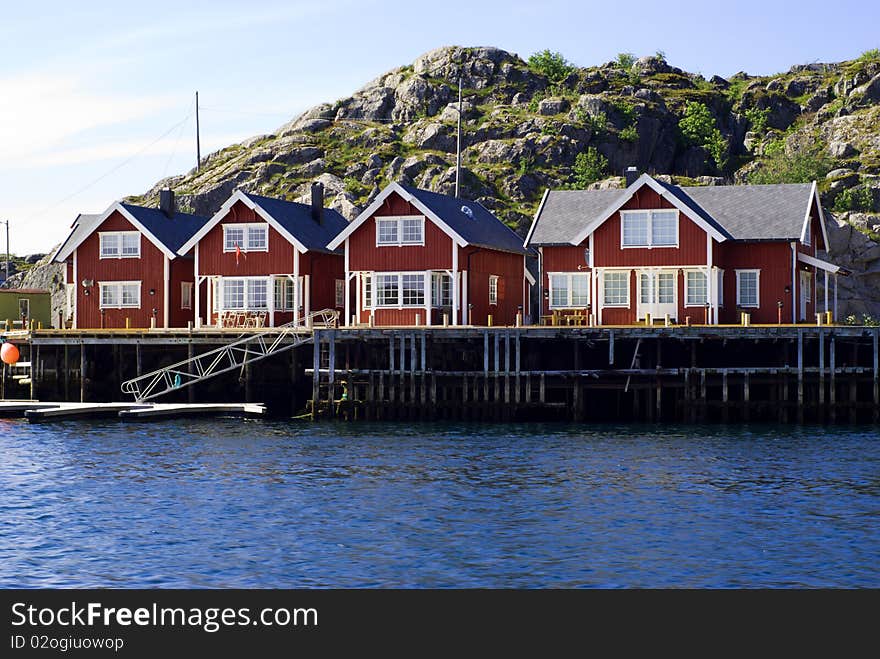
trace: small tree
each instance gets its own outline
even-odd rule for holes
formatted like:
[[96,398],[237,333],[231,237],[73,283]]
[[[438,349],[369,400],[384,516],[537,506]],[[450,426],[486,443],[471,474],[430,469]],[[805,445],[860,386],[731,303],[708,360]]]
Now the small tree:
[[617,63],[622,69],[627,70],[632,68],[636,60],[635,54],[628,52],[622,52],[617,55]]
[[706,105],[702,103],[692,101],[687,103],[684,116],[679,122],[679,128],[685,143],[691,146],[698,146],[706,148],[709,152],[718,168],[723,170],[727,161],[727,143],[720,131],[715,124],[715,121]]
[[575,67],[558,52],[551,52],[548,48],[530,56],[528,63],[529,67],[539,73],[544,75],[552,84],[560,84],[573,72]]
[[607,158],[600,153],[595,147],[590,147],[584,152],[579,153],[576,157],[573,169],[573,181],[571,187],[574,189],[585,189],[592,183],[602,179],[606,176],[608,162]]

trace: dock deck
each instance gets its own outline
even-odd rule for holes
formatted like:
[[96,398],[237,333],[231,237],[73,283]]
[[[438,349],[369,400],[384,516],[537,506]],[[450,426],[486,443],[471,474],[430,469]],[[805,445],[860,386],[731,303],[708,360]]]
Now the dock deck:
[[265,415],[265,405],[258,403],[211,403],[189,404],[107,402],[97,403],[69,402],[52,402],[27,400],[0,401],[0,418],[25,417],[31,422],[36,422],[82,418],[114,417],[124,420],[145,420],[199,416],[243,416],[256,417]]

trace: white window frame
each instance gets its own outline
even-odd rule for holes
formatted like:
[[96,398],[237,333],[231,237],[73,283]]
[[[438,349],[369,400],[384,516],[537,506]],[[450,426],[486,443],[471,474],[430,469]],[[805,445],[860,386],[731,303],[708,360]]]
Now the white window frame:
[[[220,310],[225,311],[267,311],[269,308],[269,294],[274,295],[274,287],[270,293],[270,277],[223,277],[220,294],[219,305]],[[242,307],[226,307],[226,287],[230,281],[243,281]],[[265,282],[266,290],[266,305],[258,307],[252,305],[252,299],[251,282],[258,282],[260,281]]]
[[[425,242],[425,217],[421,215],[409,215],[407,216],[379,216],[375,218],[376,227],[375,231],[376,237],[376,247],[424,246]],[[404,240],[404,225],[406,221],[418,221],[420,229],[420,240]],[[396,223],[396,240],[380,241],[380,225],[384,223],[392,223]]]
[[181,309],[186,309],[188,310],[193,308],[193,294],[194,282],[181,282]]
[[[708,284],[710,280],[705,271],[697,269],[685,269],[684,284],[684,306],[688,307],[705,308],[707,301],[708,303],[709,291]],[[689,303],[690,290],[689,277],[690,274],[699,274],[703,276],[704,280],[704,286],[705,298],[702,303]]]
[[[678,248],[680,244],[680,213],[678,209],[653,209],[649,210],[624,210],[620,211],[621,216],[620,229],[620,243],[621,249],[649,249]],[[668,244],[659,244],[655,245],[653,242],[653,221],[654,213],[675,213],[675,242]],[[643,244],[627,245],[624,239],[624,227],[627,217],[635,217],[638,216],[647,216],[647,243]]]
[[431,304],[432,308],[440,308],[452,306],[452,278],[450,274],[446,272],[431,272]]
[[[623,271],[619,270],[604,270],[602,273],[602,298],[603,308],[630,308],[631,304],[630,296],[631,280],[631,272],[628,270]],[[607,295],[608,289],[606,279],[608,275],[624,275],[626,282],[625,288],[626,296],[625,302],[611,303],[607,302]]]
[[372,296],[373,292],[372,287],[372,273],[362,273],[362,281],[363,309],[373,309],[373,301]]
[[[107,232],[99,232],[99,259],[112,259],[135,258],[140,258],[141,254],[141,235],[139,231],[109,231]],[[125,254],[124,247],[125,236],[137,236],[137,249],[136,253]],[[116,237],[118,241],[116,250],[112,252],[105,252],[104,244],[105,238]]]
[[344,279],[335,279],[335,307],[344,307],[345,303],[345,297],[346,287]]
[[[549,304],[549,309],[581,309],[591,304],[591,278],[589,272],[582,273],[578,272],[574,273],[570,272],[548,272]],[[584,278],[587,282],[587,300],[586,304],[580,305],[575,305],[573,301],[573,282],[575,278]],[[554,290],[553,277],[566,277],[566,298],[564,304],[560,305],[554,304]]]
[[[141,281],[105,281],[98,282],[99,288],[99,308],[106,309],[141,308]],[[124,291],[125,287],[135,287],[136,293],[136,303],[124,304]],[[104,303],[104,291],[108,288],[117,290],[116,303]]]
[[293,311],[295,303],[294,295],[295,287],[298,282],[286,276],[275,277],[274,292],[274,311]]
[[498,305],[498,288],[500,276],[496,275],[489,275],[488,284],[488,301],[489,305]]
[[[735,269],[736,277],[736,306],[743,308],[760,308],[760,269]],[[755,303],[743,304],[741,298],[741,275],[746,274],[755,274]]]
[[[403,304],[403,275],[410,275],[422,277],[422,287],[420,290],[424,291],[424,278],[431,273],[428,271],[415,271],[389,272],[377,271],[370,273],[371,299],[373,306],[365,305],[365,308],[382,309],[394,309],[425,308],[425,303],[424,299],[419,303]],[[380,304],[378,300],[378,277],[396,277],[397,302],[390,304]]]
[[[231,223],[223,224],[223,253],[235,252],[235,244],[230,245],[227,237],[229,228],[242,230],[242,243],[239,247],[241,252],[268,252],[269,248],[269,225],[264,222],[259,222],[255,223]],[[258,227],[265,236],[265,244],[261,246],[255,246],[251,245],[250,233],[251,229],[258,229]]]

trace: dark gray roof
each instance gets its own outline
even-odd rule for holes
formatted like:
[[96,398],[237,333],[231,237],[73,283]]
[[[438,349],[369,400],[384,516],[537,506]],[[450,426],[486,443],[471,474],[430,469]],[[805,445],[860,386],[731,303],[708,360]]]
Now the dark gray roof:
[[[800,238],[804,220],[811,198],[812,184],[788,184],[721,186],[694,186],[682,187],[659,182],[697,217],[711,225],[728,238],[738,240],[796,240]],[[534,227],[529,245],[569,244],[590,223],[598,219],[600,214],[624,195],[625,190],[610,190],[550,191]]]
[[262,196],[249,193],[243,193],[250,199],[259,206],[282,226],[302,244],[307,250],[328,252],[327,245],[348,225],[348,221],[336,211],[325,207],[323,211],[323,222],[319,224],[311,218],[311,205]]
[[179,212],[177,212],[170,218],[157,208],[144,207],[126,203],[119,204],[140,222],[154,237],[165,245],[170,251],[175,253],[186,242],[209,220],[205,217]]
[[55,259],[64,252],[69,245],[77,245],[88,235],[94,230],[94,226],[101,215],[99,214],[79,214],[72,225],[71,231],[55,252]]
[[[487,209],[477,202],[440,194],[408,186],[401,186],[432,211],[455,232],[468,243],[477,246],[504,251],[524,254],[528,251],[523,246],[523,239]],[[463,211],[463,207],[469,208],[471,212],[470,216]]]

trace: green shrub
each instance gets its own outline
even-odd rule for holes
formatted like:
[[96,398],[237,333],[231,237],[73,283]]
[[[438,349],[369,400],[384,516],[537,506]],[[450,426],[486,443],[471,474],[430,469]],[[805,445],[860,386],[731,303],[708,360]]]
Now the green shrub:
[[724,169],[727,162],[727,142],[715,124],[715,121],[706,105],[698,102],[691,101],[686,104],[685,115],[679,122],[678,126],[685,143],[690,146],[700,146],[707,149],[719,169]]
[[578,154],[575,160],[573,171],[573,180],[570,187],[573,189],[585,189],[592,183],[604,178],[607,172],[608,160],[594,147],[589,147],[586,151]]
[[636,126],[634,124],[626,127],[619,132],[619,139],[629,142],[635,142],[638,138],[638,134]]
[[524,176],[529,173],[532,169],[534,164],[534,158],[531,154],[527,154],[521,158],[518,163],[517,174],[520,177]]
[[[810,150],[803,149],[790,154],[786,153],[781,147],[765,157],[760,163],[760,167],[749,174],[748,182],[754,184],[796,183],[807,183],[817,180],[821,180],[834,167],[834,162],[822,154],[821,144]],[[765,149],[767,155],[770,149]]]
[[591,131],[593,135],[602,135],[607,129],[607,117],[603,111],[595,115],[591,115],[582,106],[577,106],[575,110],[575,115],[578,122]]
[[558,84],[562,82],[574,71],[575,67],[569,62],[559,52],[551,52],[548,48],[529,57],[528,62],[529,67],[535,71],[545,76],[551,83]]
[[768,118],[770,113],[770,108],[759,109],[757,108],[747,108],[744,113],[749,123],[749,126],[751,130],[762,135],[766,131]]
[[873,195],[871,189],[865,186],[859,186],[843,190],[835,199],[833,209],[838,212],[853,211],[870,211],[873,207]]
[[617,55],[617,63],[619,67],[625,70],[628,70],[632,68],[636,60],[635,54],[628,52],[622,52]]

